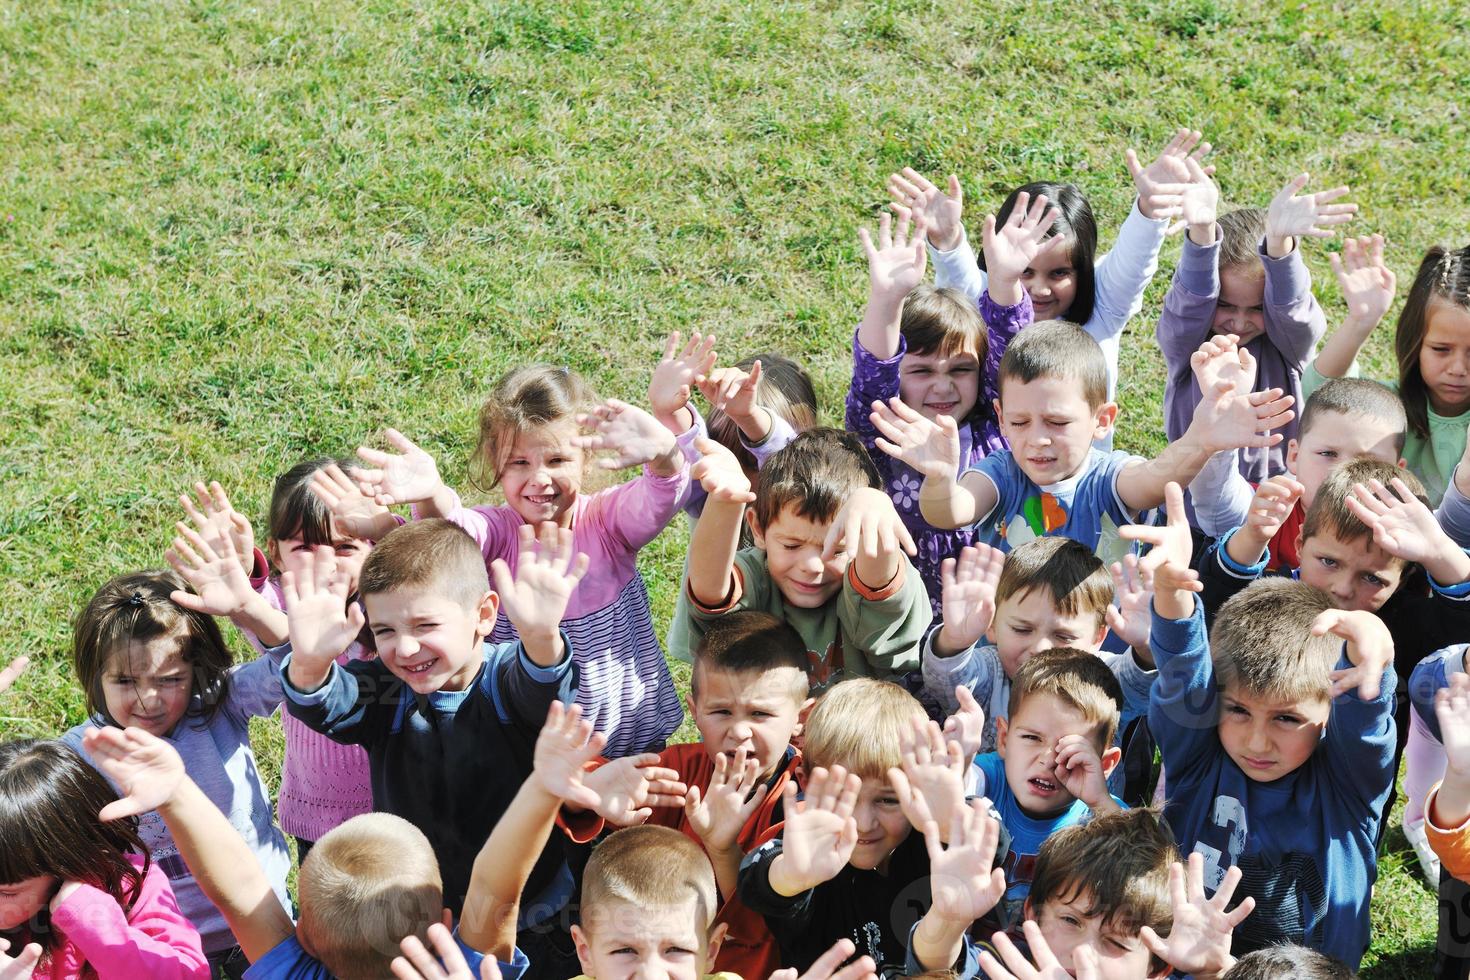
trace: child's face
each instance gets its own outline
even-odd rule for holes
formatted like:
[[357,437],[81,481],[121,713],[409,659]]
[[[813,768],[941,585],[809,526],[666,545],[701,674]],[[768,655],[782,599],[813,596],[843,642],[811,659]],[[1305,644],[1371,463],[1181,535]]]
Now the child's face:
[[1212,333],[1218,335],[1234,334],[1238,336],[1238,343],[1243,346],[1264,333],[1264,299],[1265,281],[1263,268],[1236,265],[1219,269],[1220,289],[1212,326]]
[[944,357],[937,351],[925,354],[905,353],[899,368],[899,396],[904,403],[932,421],[943,414],[960,421],[966,418],[974,408],[979,396],[980,382],[980,359],[972,348]]
[[842,578],[846,570],[847,559],[839,556],[827,561],[822,560],[823,544],[831,522],[815,522],[796,513],[794,505],[787,504],[769,526],[763,530],[757,526],[753,510],[746,510],[755,544],[766,552],[769,574],[787,603],[798,608],[814,609],[824,605],[837,595],[842,586]]
[[[344,571],[349,575],[349,592],[356,592],[360,570],[372,546],[368,540],[340,534],[334,525],[332,532],[332,543],[339,572]],[[269,543],[271,561],[281,573],[289,571],[298,576],[302,573],[303,557],[312,553],[313,546],[309,544],[299,535],[289,538],[273,540]]]
[[858,840],[849,861],[852,866],[860,869],[886,872],[892,852],[909,836],[913,828],[902,810],[897,796],[887,778],[863,777],[861,788],[854,811]]
[[1106,626],[1094,612],[1082,611],[1067,616],[1059,610],[1048,588],[1035,587],[1027,591],[1012,594],[998,605],[990,633],[1007,677],[1013,678],[1021,666],[1036,653],[1059,647],[1070,647],[1095,652],[1099,650],[1106,633]]
[[1061,318],[1067,313],[1076,297],[1077,277],[1072,255],[1074,243],[1069,241],[1037,257],[1035,264],[1022,274],[1021,285],[1031,297],[1035,322]]
[[1470,311],[1436,296],[1426,307],[1426,328],[1419,355],[1420,370],[1429,394],[1430,405],[1436,414],[1452,417],[1458,416],[1470,409]]
[[1325,690],[1321,698],[1298,701],[1277,702],[1265,696],[1248,692],[1232,683],[1222,690],[1218,728],[1221,745],[1229,756],[1247,777],[1256,782],[1272,782],[1300,768],[1314,752],[1330,715],[1330,705]]
[[[1150,974],[1153,958],[1137,933],[1130,934],[1105,921],[1101,915],[1087,914],[1093,903],[1090,893],[1081,892],[1065,900],[1054,897],[1034,912],[1034,917],[1048,945],[1063,967],[1070,972],[1074,970],[1073,957],[1076,949],[1086,946],[1095,952],[1099,963],[1098,980],[1144,980],[1154,975],[1167,976],[1167,966],[1155,974]],[[1034,911],[1027,905],[1028,915]]]
[[138,727],[155,736],[165,736],[173,730],[188,710],[193,690],[193,671],[183,655],[187,644],[187,635],[177,634],[132,641],[129,648],[116,650],[105,664],[101,684],[106,713],[120,727]]
[[[10,932],[18,929],[35,919],[40,912],[48,906],[60,883],[55,876],[41,875],[10,884],[0,884],[0,932]],[[18,953],[19,949],[13,948],[10,953]]]
[[[1044,816],[1061,813],[1077,800],[1057,777],[1055,771],[1057,743],[1066,735],[1076,734],[1096,740],[1097,724],[1089,723],[1080,711],[1050,694],[1036,693],[1024,699],[1009,719],[997,719],[997,752],[1003,760],[1007,784],[1022,810],[1031,816]],[[1109,746],[1099,752],[1105,770],[1110,771],[1117,761],[1120,750]]]
[[736,752],[743,748],[758,761],[764,779],[770,777],[782,760],[799,723],[801,710],[805,702],[806,677],[793,666],[763,671],[732,672],[699,665],[695,668],[698,673],[697,693],[691,692],[688,701],[691,716],[711,757],[720,755],[733,762]]
[[1396,445],[1402,433],[1392,426],[1369,416],[1331,411],[1313,414],[1311,429],[1288,443],[1286,467],[1303,486],[1302,507],[1309,509],[1322,482],[1339,464],[1364,455],[1392,464],[1399,462]]
[[1300,560],[1299,580],[1323,590],[1330,595],[1337,609],[1377,612],[1398,588],[1406,563],[1378,547],[1369,536],[1346,542],[1325,527],[1307,539],[1297,535]]
[[489,591],[472,608],[427,589],[405,587],[364,596],[365,613],[376,644],[378,657],[390,671],[417,694],[465,690],[483,665],[482,641],[493,629],[498,609],[498,595]]
[[1088,403],[1075,379],[1059,377],[1039,377],[1028,383],[1013,377],[1003,380],[996,411],[1017,464],[1030,480],[1040,486],[1048,486],[1073,477],[1083,469],[1094,440],[1107,436],[1117,415],[1117,405],[1107,402],[1094,410]]
[[718,952],[720,936],[708,940],[706,924],[701,922],[696,900],[692,897],[682,904],[650,908],[610,899],[581,925],[574,925],[570,928],[584,974],[594,980],[701,980]]
[[521,433],[513,442],[501,468],[500,483],[508,504],[525,522],[535,525],[549,520],[562,526],[569,526],[572,506],[580,489],[584,473],[584,453],[571,442],[579,431],[574,419],[564,418]]

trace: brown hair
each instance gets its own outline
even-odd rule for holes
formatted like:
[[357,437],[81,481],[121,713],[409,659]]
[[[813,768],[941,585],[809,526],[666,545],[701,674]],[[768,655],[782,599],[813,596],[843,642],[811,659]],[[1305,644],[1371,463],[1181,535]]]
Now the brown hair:
[[[741,359],[735,365],[748,372],[758,359],[763,369],[755,391],[756,404],[788,422],[799,433],[818,425],[819,411],[815,391],[810,377],[796,361],[777,353],[768,352]],[[712,408],[706,419],[706,426],[711,438],[725,446],[736,456],[743,469],[754,470],[759,468],[755,457],[745,446],[739,428],[721,408]]]
[[274,541],[281,541],[299,536],[306,545],[313,546],[333,545],[330,508],[310,489],[313,476],[319,471],[334,463],[345,472],[355,465],[352,461],[340,457],[320,456],[300,462],[275,480],[268,517],[268,537]]
[[1038,911],[1049,902],[1087,902],[1086,917],[1101,917],[1105,925],[1130,936],[1137,935],[1145,925],[1166,936],[1173,924],[1169,882],[1171,865],[1180,858],[1174,837],[1155,809],[1140,808],[1104,815],[1053,833],[1040,845],[1029,894],[1031,908]]
[[599,403],[595,393],[580,376],[566,368],[547,365],[531,365],[511,371],[498,380],[479,412],[477,447],[471,461],[471,480],[478,489],[489,491],[499,484],[506,459],[517,438],[535,428],[591,411]]
[[1403,403],[1395,392],[1379,382],[1356,378],[1335,378],[1329,380],[1311,394],[1306,401],[1298,431],[1298,441],[1303,440],[1322,413],[1332,413],[1361,416],[1393,427],[1396,432],[1395,452],[1401,454],[1406,442],[1408,424]]
[[807,771],[839,765],[863,778],[883,779],[888,770],[901,764],[901,738],[915,717],[924,718],[923,708],[913,695],[896,683],[868,678],[856,678],[836,683],[816,703],[807,720],[802,751]]
[[[19,740],[0,745],[0,841],[0,883],[14,883],[42,875],[91,885],[109,894],[127,912],[139,898],[150,863],[148,848],[139,836],[137,816],[102,823],[97,817],[101,809],[119,798],[107,781],[72,749],[58,741]],[[49,910],[43,908],[35,920],[22,926],[23,937],[11,947],[15,951],[31,939],[53,950],[61,944],[62,936],[50,928]],[[143,855],[141,870],[128,859],[129,852]]]
[[388,977],[401,940],[410,934],[424,940],[429,926],[439,920],[443,906],[442,883],[435,853],[424,834],[406,820],[384,812],[356,816],[326,834],[314,845],[301,866],[298,883],[300,906],[298,933],[332,975],[342,977]]
[[785,668],[794,668],[800,677],[793,694],[799,704],[808,694],[806,645],[794,628],[784,620],[769,613],[755,610],[738,610],[717,617],[706,626],[695,653],[691,675],[691,693],[697,699],[702,672],[712,670],[737,674],[759,674]]
[[799,434],[791,443],[768,458],[762,469],[752,513],[757,524],[763,531],[771,526],[789,503],[799,516],[819,523],[830,521],[853,490],[863,487],[881,488],[881,480],[870,458],[857,437],[851,433],[819,426]]
[[1304,701],[1329,697],[1329,673],[1338,659],[1342,640],[1332,635],[1312,636],[1312,626],[1318,614],[1334,606],[1328,594],[1319,589],[1291,579],[1274,577],[1258,579],[1225,602],[1219,610],[1209,636],[1210,651],[1218,686],[1222,689],[1234,686],[1249,694],[1281,701]]
[[1403,401],[1410,429],[1422,438],[1428,438],[1428,392],[1420,367],[1420,353],[1428,327],[1428,308],[1432,299],[1441,299],[1465,310],[1470,309],[1470,245],[1454,250],[1436,244],[1428,250],[1421,261],[1398,321],[1395,337],[1395,349],[1399,372],[1399,392]]
[[1402,480],[1413,494],[1428,506],[1423,485],[1410,471],[1368,456],[1359,456],[1331,470],[1324,479],[1305,515],[1302,530],[1303,541],[1323,532],[1329,533],[1346,543],[1372,537],[1372,529],[1349,510],[1345,501],[1352,495],[1354,485],[1376,479],[1386,485],[1396,478]]
[[906,353],[925,355],[932,354],[948,357],[963,352],[975,353],[981,364],[985,362],[988,345],[987,329],[975,303],[957,289],[921,284],[908,294],[903,303],[900,332],[906,343]]
[[1087,723],[1098,727],[1098,745],[1111,745],[1119,723],[1124,700],[1123,692],[1115,675],[1096,654],[1068,647],[1059,647],[1037,653],[1024,662],[1018,670],[1012,684],[1007,711],[1013,719],[1027,698],[1040,694],[1050,695],[1082,714]]
[[475,606],[490,588],[483,556],[473,539],[460,527],[444,519],[425,519],[400,526],[389,533],[369,554],[363,563],[359,577],[359,591],[364,597],[403,588],[411,588],[439,593],[467,609]]
[[1356,975],[1350,967],[1325,953],[1297,945],[1280,945],[1255,950],[1240,957],[1231,968],[1221,975],[1220,980],[1355,980]]
[[1062,615],[1094,614],[1100,627],[1106,622],[1105,612],[1115,596],[1112,579],[1105,565],[1092,550],[1072,539],[1060,536],[1047,536],[1030,541],[1014,549],[1006,556],[996,591],[996,606],[1017,595],[1024,595],[1039,587],[1047,589],[1055,606]]
[[187,582],[174,571],[159,570],[130,573],[112,578],[93,595],[74,622],[72,656],[79,683],[86,694],[88,712],[108,719],[102,687],[103,677],[113,656],[130,656],[132,641],[145,642],[164,637],[183,637],[183,659],[191,668],[194,694],[203,705],[203,720],[211,719],[227,697],[233,660],[214,617],[180,607],[170,597],[173,591],[193,592]]
[[719,908],[714,871],[702,847],[684,834],[666,827],[646,825],[620,829],[608,837],[594,850],[583,875],[581,912],[583,928],[591,934],[614,913],[610,903],[622,902],[637,908],[676,908],[692,898],[699,931],[706,934]]
[[1028,383],[1040,378],[1059,378],[1077,381],[1089,406],[1093,411],[1107,402],[1108,381],[1106,360],[1098,343],[1079,326],[1064,320],[1050,320],[1037,323],[1021,331],[1006,349],[998,368],[997,389],[1002,392],[1001,401],[1004,408],[1004,382],[1010,378]]
[[1250,207],[1236,209],[1219,215],[1218,219],[1221,235],[1218,256],[1218,270],[1231,269],[1264,277],[1264,267],[1260,258],[1260,244],[1266,233],[1266,212],[1259,208]]

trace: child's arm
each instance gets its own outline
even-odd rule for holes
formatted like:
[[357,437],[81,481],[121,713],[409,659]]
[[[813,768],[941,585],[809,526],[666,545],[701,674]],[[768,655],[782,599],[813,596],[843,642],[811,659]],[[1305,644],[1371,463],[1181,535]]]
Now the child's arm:
[[1114,587],[1114,601],[1105,609],[1105,619],[1110,631],[1130,648],[1144,670],[1152,671],[1154,666],[1148,643],[1153,595],[1152,576],[1141,568],[1138,557],[1131,553],[1124,556],[1121,562],[1113,562],[1108,568]]
[[1224,552],[1235,566],[1246,568],[1259,564],[1266,555],[1270,543],[1289,516],[1304,491],[1303,486],[1290,476],[1283,474],[1271,478],[1259,485],[1252,501],[1245,523],[1222,543]]
[[[349,476],[334,462],[312,474],[310,486],[312,491],[328,507],[334,524],[343,532],[375,543],[404,521],[386,507],[378,503],[370,492],[364,489],[366,485]],[[354,476],[361,471],[353,470]]]
[[562,663],[569,654],[560,629],[570,597],[588,569],[589,557],[575,551],[571,528],[559,528],[549,520],[539,527],[539,537],[528,524],[519,528],[519,555],[516,572],[512,575],[505,560],[495,559],[491,568],[492,577],[503,611],[516,630],[528,658],[538,667],[549,668]]
[[1171,377],[1182,372],[1197,346],[1209,339],[1219,295],[1219,246],[1217,227],[1218,188],[1204,168],[1197,161],[1185,165],[1185,185],[1180,197],[1180,224],[1170,230],[1187,229],[1180,257],[1154,331]]
[[1444,495],[1434,514],[1444,530],[1455,542],[1463,547],[1470,547],[1470,440],[1467,440],[1466,451],[1451,474],[1452,478],[1447,483]]
[[925,520],[935,527],[949,529],[965,526],[984,519],[995,507],[999,496],[993,481],[975,472],[960,474],[960,445],[957,425],[950,416],[942,416],[932,422],[895,397],[886,404],[875,402],[870,419],[881,435],[876,444],[881,451],[905,463],[924,477],[920,492],[920,511]]
[[865,487],[852,491],[833,519],[824,541],[822,560],[827,561],[841,554],[851,559],[858,582],[867,589],[875,591],[889,587],[905,566],[902,553],[916,554],[916,545],[897,512],[891,498],[882,490]]
[[680,350],[680,333],[676,329],[667,339],[662,357],[654,370],[650,380],[647,397],[651,412],[655,419],[676,437],[690,429],[696,423],[696,417],[688,404],[694,387],[706,377],[715,365],[714,335],[703,336],[697,332],[692,334],[688,343]]
[[288,630],[292,651],[287,662],[286,680],[290,687],[301,693],[316,693],[325,684],[338,656],[350,646],[364,626],[364,615],[358,603],[348,604],[349,584],[346,570],[339,571],[331,546],[320,546],[303,556],[300,575],[287,572],[282,576],[281,586],[287,609]]
[[168,562],[189,584],[194,591],[175,590],[170,597],[179,606],[208,615],[227,617],[240,628],[259,638],[266,646],[275,647],[285,642],[286,625],[284,615],[252,586],[246,564],[253,562],[253,551],[243,559],[235,549],[238,535],[231,532],[233,511],[225,512],[211,509],[205,514],[191,506],[188,510],[198,530],[183,522],[176,523],[176,535],[165,557]]
[[941,612],[943,623],[932,639],[931,651],[937,658],[950,658],[976,645],[986,634],[992,623],[996,608],[996,592],[1006,556],[999,550],[982,543],[962,548],[957,558],[945,558],[941,565]]
[[388,507],[399,504],[415,504],[419,517],[444,518],[460,507],[457,495],[444,484],[438,473],[434,458],[395,429],[385,429],[385,439],[400,452],[395,454],[360,446],[356,454],[371,467],[355,470],[354,474],[366,493],[371,493],[378,505]]
[[51,926],[79,949],[96,980],[130,980],[142,976],[164,980],[208,980],[212,975],[195,926],[180,912],[163,870],[155,865],[150,867],[130,908],[126,911],[112,895],[96,886],[67,880],[50,903]]
[[804,800],[798,803],[795,781],[787,783],[782,803],[785,816],[781,853],[767,866],[767,887],[777,895],[788,898],[798,896],[833,878],[847,865],[857,841],[857,830],[853,813],[861,786],[860,777],[848,773],[839,765],[829,771],[819,767],[811,773]]
[[14,659],[0,672],[0,694],[4,694],[25,671],[30,663],[29,657],[22,656]]
[[1444,779],[1429,795],[1425,805],[1426,829],[1432,848],[1451,875],[1461,880],[1470,878],[1470,800],[1470,675],[1455,674],[1450,677],[1450,686],[1436,692],[1435,709],[1447,762]]
[[734,574],[734,558],[739,547],[740,529],[746,505],[755,499],[749,481],[732,453],[713,440],[703,439],[695,444],[704,457],[692,469],[691,478],[699,480],[708,495],[704,511],[691,535],[688,562],[688,592],[695,602],[708,607],[718,607],[738,601],[740,594],[739,578]]
[[1394,641],[1384,622],[1371,612],[1330,609],[1319,614],[1313,624],[1312,635],[1321,636],[1330,633],[1345,640],[1340,666],[1329,673],[1329,695],[1334,701],[1322,744],[1327,772],[1333,775],[1345,794],[1357,798],[1353,814],[1378,813],[1393,784],[1396,737],[1394,718],[1396,675],[1394,671]]
[[988,291],[992,301],[1002,306],[1015,306],[1021,303],[1023,290],[1020,280],[1025,271],[1041,256],[1059,249],[1068,240],[1063,236],[1044,237],[1061,214],[1057,207],[1048,208],[1046,195],[1039,195],[1032,203],[1028,193],[1020,193],[1005,224],[997,227],[995,215],[987,215],[983,228],[983,245],[989,279]]
[[910,211],[900,208],[898,228],[893,230],[889,214],[880,215],[877,247],[866,227],[860,228],[858,234],[868,265],[870,282],[868,306],[857,330],[857,343],[877,360],[889,360],[898,353],[903,303],[908,294],[923,281],[926,265],[924,242],[925,223],[922,215],[916,215],[910,237]]
[[702,794],[697,786],[689,786],[684,806],[686,818],[699,837],[713,866],[720,895],[728,900],[736,894],[740,865],[744,856],[737,840],[746,823],[766,799],[769,791],[761,785],[759,762],[741,746],[732,761],[724,753],[716,756],[714,773],[706,791]]
[[1357,205],[1330,203],[1349,193],[1346,186],[1307,195],[1297,195],[1308,179],[1303,173],[1292,180],[1273,198],[1267,212],[1265,242],[1260,254],[1265,268],[1264,329],[1269,341],[1296,370],[1303,370],[1327,329],[1325,316],[1311,289],[1311,277],[1297,245],[1301,237],[1326,238],[1335,234],[1331,227],[1350,220]]
[[1374,543],[1402,561],[1420,564],[1436,585],[1451,586],[1470,581],[1470,557],[1443,530],[1428,507],[1418,500],[1401,480],[1396,478],[1391,482],[1392,492],[1377,480],[1354,486],[1352,494],[1345,501],[1349,510],[1373,531]]
[[99,816],[106,821],[158,810],[202,893],[220,910],[246,957],[253,962],[293,935],[295,927],[247,843],[220,810],[187,775],[177,751],[170,744],[139,729],[90,728],[83,738],[86,752],[121,789],[125,797],[107,806]]
[[1182,974],[1187,974],[1195,980],[1217,980],[1236,962],[1230,953],[1233,932],[1255,907],[1255,898],[1247,896],[1232,910],[1226,911],[1243,874],[1238,866],[1230,867],[1212,896],[1207,898],[1205,893],[1203,856],[1196,851],[1188,856],[1187,867],[1175,861],[1170,867],[1170,893],[1172,909],[1172,925],[1166,940],[1149,926],[1141,926],[1140,937],[1152,954]]
[[966,803],[960,800],[950,808],[947,847],[941,841],[939,826],[932,817],[921,828],[929,856],[932,905],[916,924],[910,936],[909,958],[922,972],[956,969],[968,952],[966,934],[975,921],[989,912],[1004,897],[1007,885],[1004,871],[993,864],[1000,837],[1000,823],[990,815],[988,801],[977,799]]
[[1383,260],[1383,237],[1377,234],[1367,237],[1345,239],[1341,254],[1331,254],[1329,258],[1348,309],[1348,315],[1335,333],[1323,344],[1312,365],[1320,376],[1329,378],[1346,376],[1371,333],[1381,321],[1393,302],[1396,289],[1396,277]]

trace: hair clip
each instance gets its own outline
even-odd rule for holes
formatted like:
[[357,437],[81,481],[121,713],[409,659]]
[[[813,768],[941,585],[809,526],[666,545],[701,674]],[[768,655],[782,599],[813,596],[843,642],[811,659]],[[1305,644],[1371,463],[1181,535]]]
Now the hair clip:
[[128,604],[133,607],[141,607],[144,603],[144,599],[140,591],[135,589],[130,596],[128,600]]

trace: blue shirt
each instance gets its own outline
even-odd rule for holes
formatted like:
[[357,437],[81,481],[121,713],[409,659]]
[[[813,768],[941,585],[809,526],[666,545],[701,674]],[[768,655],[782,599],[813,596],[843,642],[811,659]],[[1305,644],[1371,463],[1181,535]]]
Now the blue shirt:
[[[295,933],[261,957],[244,972],[244,980],[335,980],[333,976],[320,961],[310,956],[301,946]],[[510,963],[499,962],[502,980],[519,980],[531,966],[526,956],[517,946]],[[464,944],[456,931],[454,935],[455,940],[465,958],[472,975],[479,976],[479,971],[484,955]]]

